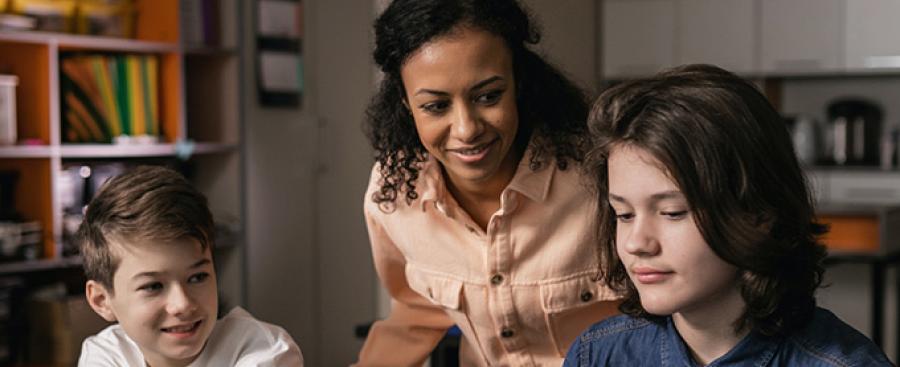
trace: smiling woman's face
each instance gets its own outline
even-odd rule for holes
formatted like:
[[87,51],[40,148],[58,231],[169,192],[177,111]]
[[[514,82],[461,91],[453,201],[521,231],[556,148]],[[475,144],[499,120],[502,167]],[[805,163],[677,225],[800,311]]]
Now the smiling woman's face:
[[714,253],[698,229],[690,205],[678,186],[673,182],[660,162],[645,149],[620,144],[611,150],[608,161],[609,193],[610,202],[616,215],[616,251],[639,294],[643,308],[651,314],[662,315],[693,313],[700,315],[709,312],[720,313],[722,305],[743,304],[738,288],[738,269],[725,262]]
[[442,164],[451,184],[460,185],[506,184],[512,178],[518,163],[518,156],[513,147],[519,125],[515,97],[515,83],[511,53],[502,38],[481,30],[469,27],[459,27],[450,33],[424,45],[411,56],[400,70],[406,94],[406,101],[414,119],[422,143],[428,152]]

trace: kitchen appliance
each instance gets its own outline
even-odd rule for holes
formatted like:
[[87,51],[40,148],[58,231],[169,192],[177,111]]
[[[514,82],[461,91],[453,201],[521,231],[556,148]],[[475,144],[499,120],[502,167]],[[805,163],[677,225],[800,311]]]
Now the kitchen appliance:
[[0,74],[0,145],[16,145],[17,137],[16,99],[16,87],[18,83],[18,77],[14,75],[6,75]]
[[877,104],[863,99],[855,98],[842,98],[832,101],[827,108],[827,113],[829,121],[828,134],[829,149],[827,156],[832,163],[840,165],[879,165],[882,125],[882,110]]
[[897,161],[896,157],[900,151],[897,146],[898,144],[898,138],[900,138],[900,127],[896,126],[884,130],[881,141],[880,161],[881,169],[884,170],[891,170],[900,163]]
[[790,131],[794,148],[798,159],[802,163],[808,165],[816,164],[820,154],[821,144],[819,124],[812,116],[801,114],[799,115],[786,117],[785,121]]

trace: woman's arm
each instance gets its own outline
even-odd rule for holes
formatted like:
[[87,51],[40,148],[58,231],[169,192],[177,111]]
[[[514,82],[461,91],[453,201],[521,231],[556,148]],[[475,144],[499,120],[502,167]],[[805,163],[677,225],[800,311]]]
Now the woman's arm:
[[392,309],[387,319],[374,323],[359,356],[358,366],[420,366],[453,323],[441,307],[432,303],[411,289],[407,282],[405,270],[406,260],[382,226],[367,209],[365,215],[371,243],[375,268],[383,285],[392,297]]

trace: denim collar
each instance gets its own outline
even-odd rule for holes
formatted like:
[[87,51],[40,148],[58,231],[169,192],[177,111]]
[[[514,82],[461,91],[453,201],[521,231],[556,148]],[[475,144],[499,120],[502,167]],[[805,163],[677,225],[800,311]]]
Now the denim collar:
[[[733,365],[742,365],[762,367],[768,365],[779,348],[780,343],[776,340],[759,334],[755,331],[751,331],[748,335],[743,338],[739,343],[728,352],[705,366],[710,367]],[[694,361],[680,335],[677,331],[671,317],[666,317],[665,336],[660,339],[660,365],[664,367],[696,367],[702,365]]]

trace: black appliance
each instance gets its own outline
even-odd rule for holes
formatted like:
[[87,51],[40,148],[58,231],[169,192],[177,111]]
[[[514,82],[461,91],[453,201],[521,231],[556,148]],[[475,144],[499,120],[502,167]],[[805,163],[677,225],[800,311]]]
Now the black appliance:
[[840,165],[879,165],[882,124],[882,110],[876,103],[858,98],[843,98],[830,102],[827,108],[827,113],[829,122],[828,135],[829,148],[826,153],[828,160],[832,163]]

